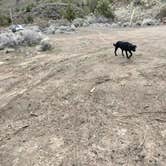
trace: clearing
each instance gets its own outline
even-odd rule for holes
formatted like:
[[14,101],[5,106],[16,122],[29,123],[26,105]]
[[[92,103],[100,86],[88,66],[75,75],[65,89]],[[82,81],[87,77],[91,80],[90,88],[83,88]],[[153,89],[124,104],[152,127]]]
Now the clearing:
[[[21,52],[8,54],[0,53],[0,166],[111,166],[165,166],[166,160],[166,44],[166,29],[164,25],[158,27],[153,27],[134,29],[123,29],[111,30],[107,28],[82,28],[77,33],[52,36],[51,37],[55,47],[51,52],[40,53],[28,48]],[[138,48],[133,57],[129,60],[121,56],[121,51],[118,57],[114,57],[114,49],[112,43],[118,40],[127,40],[137,44]]]

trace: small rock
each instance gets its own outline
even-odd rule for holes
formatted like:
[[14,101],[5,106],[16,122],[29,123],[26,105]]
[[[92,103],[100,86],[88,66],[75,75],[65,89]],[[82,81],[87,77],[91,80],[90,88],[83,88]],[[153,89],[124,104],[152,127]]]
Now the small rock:
[[30,114],[31,117],[38,117],[38,115],[32,112]]
[[72,24],[76,26],[74,27],[82,27],[85,22],[85,19],[81,18],[77,18],[73,20]]
[[114,23],[110,26],[113,28],[119,28],[119,24],[115,23]]
[[149,105],[145,105],[144,108],[145,109],[149,108],[150,106]]
[[109,21],[110,20],[105,17],[101,16],[96,18],[97,23],[108,23]]
[[157,20],[148,18],[149,19],[144,19],[142,23],[142,26],[153,26],[158,24],[158,21]]
[[141,21],[138,21],[132,25],[135,27],[140,27],[141,25]]
[[50,25],[47,29],[46,27],[45,33],[48,34],[55,34],[55,31],[56,29],[54,25]]
[[74,32],[76,29],[75,25],[73,24],[72,23],[71,28]]
[[126,22],[122,24],[122,27],[130,27],[130,23],[128,22]]
[[15,52],[15,49],[11,48],[6,48],[4,51],[5,55],[6,54],[10,53]]
[[65,33],[74,32],[75,30],[75,28],[73,28],[74,26],[73,27],[69,26],[61,26],[54,32],[57,33]]
[[89,15],[85,17],[87,22],[90,24],[92,24],[97,23],[96,15],[95,17],[92,13],[91,15]]

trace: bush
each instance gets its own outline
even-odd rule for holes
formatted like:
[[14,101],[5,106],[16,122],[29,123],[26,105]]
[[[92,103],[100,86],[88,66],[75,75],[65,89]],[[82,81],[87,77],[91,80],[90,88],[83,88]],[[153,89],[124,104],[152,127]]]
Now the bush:
[[136,6],[140,6],[140,5],[144,6],[144,2],[141,0],[133,0],[133,5]]
[[12,21],[11,20],[9,16],[5,15],[0,15],[0,25],[3,26],[9,26],[7,25],[11,24]]
[[160,10],[160,11],[157,16],[157,18],[161,19],[165,17],[166,17],[166,5],[164,5]]
[[32,4],[27,5],[25,9],[26,12],[31,12],[31,11],[34,6],[33,2]]
[[6,47],[13,47],[17,45],[17,40],[16,36],[12,33],[6,33],[8,32],[0,34],[0,50],[4,49]]
[[95,13],[103,16],[107,18],[114,18],[114,15],[112,10],[111,3],[110,2],[112,1],[106,0],[99,0],[96,7],[95,12]]
[[21,10],[18,8],[16,8],[15,11],[18,12]]
[[69,20],[70,21],[74,20],[76,18],[76,14],[72,5],[70,4],[72,3],[68,3],[67,9],[66,10],[63,15],[65,19]]
[[38,44],[39,44],[43,37],[42,34],[39,33],[32,30],[27,30],[29,29],[21,31],[20,30],[20,34],[19,32],[17,39],[18,38],[17,40],[20,42],[17,42],[21,45],[32,46]]
[[29,24],[33,23],[34,20],[32,16],[31,15],[27,16],[24,20],[24,23],[27,24],[28,24],[31,23]]
[[32,30],[24,29],[24,30],[17,33],[8,32],[0,34],[0,50],[5,48],[12,47],[23,46],[21,45],[27,46],[31,46],[39,44],[40,42],[43,38],[42,34],[39,33]]
[[98,0],[88,0],[88,6],[91,12],[94,13],[95,10],[97,6],[98,2]]
[[32,16],[28,16],[27,19],[28,24],[29,23],[33,23],[33,21],[34,21]]

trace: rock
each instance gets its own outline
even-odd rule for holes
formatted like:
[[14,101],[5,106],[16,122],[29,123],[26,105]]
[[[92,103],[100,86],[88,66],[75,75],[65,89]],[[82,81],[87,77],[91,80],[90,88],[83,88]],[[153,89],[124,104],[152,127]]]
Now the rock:
[[90,25],[86,20],[83,24],[83,27],[86,27]]
[[126,22],[122,24],[122,27],[130,27],[130,23],[128,22]]
[[158,25],[158,21],[157,20],[148,18],[149,19],[144,19],[142,23],[142,26],[151,26]]
[[70,26],[71,24],[68,20],[64,19],[60,19],[58,20],[50,20],[48,23],[49,26],[53,25],[55,27],[66,26]]
[[85,18],[88,23],[88,24],[92,24],[97,23],[97,19],[96,16],[95,16],[92,14],[85,17]]
[[99,16],[101,17],[97,17],[96,20],[97,23],[108,23],[110,20],[107,18],[103,16]]
[[77,18],[73,20],[72,24],[76,27],[82,27],[86,21],[85,19],[81,18]]
[[39,46],[37,46],[37,50],[40,51],[44,51],[51,50],[52,49],[52,45],[49,39],[47,38],[46,38],[41,41]]
[[140,27],[141,25],[141,21],[137,21],[136,23],[133,23],[133,27]]
[[111,28],[119,28],[120,27],[119,24],[115,23],[112,23]]
[[68,33],[76,31],[75,30],[74,26],[70,27],[72,26],[60,26],[56,31],[55,29],[55,33]]
[[75,24],[74,26],[72,23],[71,27],[73,30],[74,32],[76,29]]
[[15,52],[15,49],[11,48],[5,48],[4,53],[6,54],[10,53]]
[[47,34],[55,34],[55,32],[57,28],[57,27],[54,26],[56,25],[51,25],[43,31]]

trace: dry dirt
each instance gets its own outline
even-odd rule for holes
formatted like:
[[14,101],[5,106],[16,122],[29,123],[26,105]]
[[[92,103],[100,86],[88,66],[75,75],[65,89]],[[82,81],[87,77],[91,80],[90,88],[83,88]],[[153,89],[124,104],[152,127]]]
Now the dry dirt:
[[[49,52],[43,53],[38,53],[32,49],[28,48],[21,52],[8,54],[0,53],[0,166],[166,166],[166,26],[157,27],[134,29],[112,30],[105,28],[84,28],[74,34],[67,34],[52,36],[51,39],[54,44],[55,49]],[[138,49],[134,56],[129,60],[121,56],[116,57],[114,56],[112,43],[118,40],[127,40],[138,44]]]

